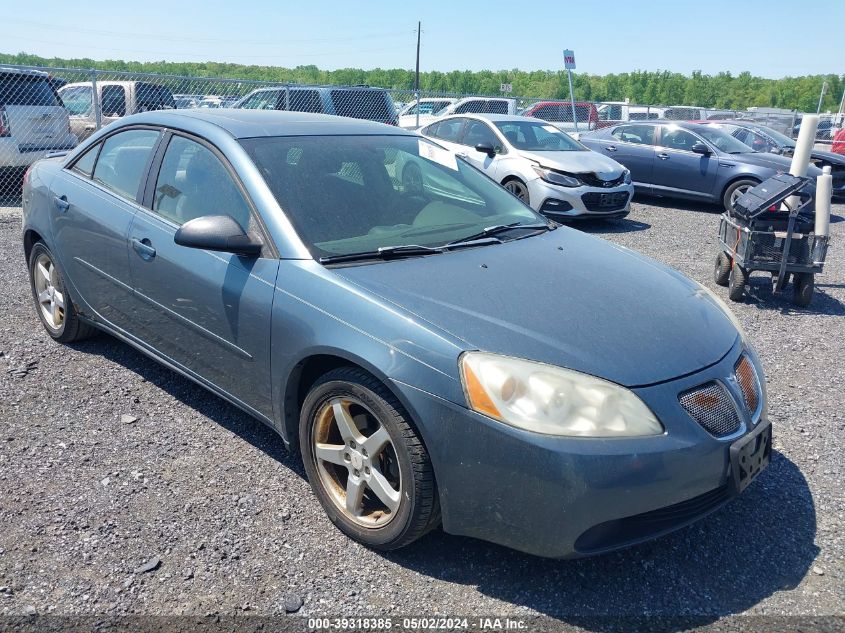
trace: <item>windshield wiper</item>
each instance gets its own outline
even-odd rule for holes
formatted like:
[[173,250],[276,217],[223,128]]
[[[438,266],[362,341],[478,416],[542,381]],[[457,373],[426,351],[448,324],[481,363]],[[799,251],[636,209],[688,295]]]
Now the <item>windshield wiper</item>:
[[519,222],[514,222],[508,224],[496,225],[484,228],[482,231],[445,244],[444,247],[451,247],[463,245],[467,243],[477,241],[486,238],[492,238],[509,231],[519,229],[536,230],[552,230],[552,227],[546,223],[540,223],[522,224]]
[[319,259],[319,263],[326,264],[380,259],[382,260],[437,254],[444,252],[444,249],[440,247],[429,247],[418,245],[398,245],[396,246],[390,246],[380,247],[376,250],[338,255],[325,256]]

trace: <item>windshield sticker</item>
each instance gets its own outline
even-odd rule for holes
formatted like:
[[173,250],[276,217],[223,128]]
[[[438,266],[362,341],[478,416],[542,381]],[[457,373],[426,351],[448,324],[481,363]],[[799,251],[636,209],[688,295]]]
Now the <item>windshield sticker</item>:
[[418,141],[419,147],[419,153],[420,157],[433,161],[455,171],[459,171],[455,155],[449,151],[435,146],[421,139]]

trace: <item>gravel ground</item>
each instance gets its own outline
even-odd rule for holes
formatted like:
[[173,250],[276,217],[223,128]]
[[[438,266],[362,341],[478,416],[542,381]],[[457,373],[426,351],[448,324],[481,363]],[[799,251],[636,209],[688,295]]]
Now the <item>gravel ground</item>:
[[[0,210],[0,522],[0,614],[282,614],[287,607],[305,615],[474,614],[544,618],[596,629],[590,617],[630,615],[696,616],[700,625],[734,614],[823,616],[842,613],[845,600],[845,502],[842,449],[845,444],[845,207],[837,206],[826,273],[817,280],[815,299],[808,309],[794,309],[788,297],[774,298],[767,277],[753,278],[751,297],[732,307],[756,345],[766,369],[776,452],[771,466],[741,498],[698,524],[653,542],[610,555],[575,561],[558,561],[535,558],[486,543],[435,532],[403,551],[383,555],[355,544],[331,526],[309,489],[301,467],[272,432],[216,397],[107,336],[68,347],[53,343],[39,325],[31,302],[19,233],[19,208]],[[670,264],[726,297],[726,290],[713,286],[711,264],[717,249],[718,214],[709,208],[643,199],[626,220],[581,225],[586,230]]]

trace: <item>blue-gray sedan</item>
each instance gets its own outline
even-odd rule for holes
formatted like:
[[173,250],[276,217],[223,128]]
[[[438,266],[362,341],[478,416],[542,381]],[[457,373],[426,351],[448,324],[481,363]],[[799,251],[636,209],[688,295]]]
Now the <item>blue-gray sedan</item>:
[[[763,376],[758,359],[728,309],[706,289],[675,271],[628,250],[547,221],[456,155],[408,131],[370,122],[299,113],[226,110],[156,111],[126,118],[98,132],[69,155],[39,162],[26,174],[23,235],[36,310],[50,337],[68,343],[104,330],[233,403],[278,431],[288,448],[300,450],[313,490],[333,522],[348,535],[374,548],[391,549],[406,545],[436,526],[540,555],[562,557],[599,553],[669,532],[712,512],[744,489],[768,463],[772,449]],[[418,165],[422,182],[406,192],[399,170],[410,163]]]

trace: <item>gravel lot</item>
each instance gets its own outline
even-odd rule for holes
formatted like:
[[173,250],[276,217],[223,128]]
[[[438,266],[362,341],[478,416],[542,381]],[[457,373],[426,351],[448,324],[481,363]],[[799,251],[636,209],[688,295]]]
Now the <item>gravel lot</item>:
[[[836,206],[826,273],[817,279],[816,295],[809,309],[795,309],[787,297],[774,298],[767,277],[752,278],[752,297],[732,306],[757,347],[766,369],[776,452],[769,470],[739,499],[700,523],[657,541],[614,554],[577,561],[545,560],[437,531],[405,550],[383,556],[349,541],[331,526],[311,493],[301,466],[272,432],[228,404],[108,336],[68,347],[53,343],[39,325],[30,297],[20,237],[20,211],[10,206],[0,212],[0,525],[0,614],[284,614],[286,602],[303,600],[299,615],[465,614],[539,616],[592,629],[607,628],[595,616],[657,615],[694,617],[703,626],[731,614],[842,616],[845,599],[845,500],[842,452],[845,440],[845,206]],[[709,208],[643,198],[626,220],[582,225],[583,229],[662,260],[713,289],[711,265],[717,249],[718,214]]]

